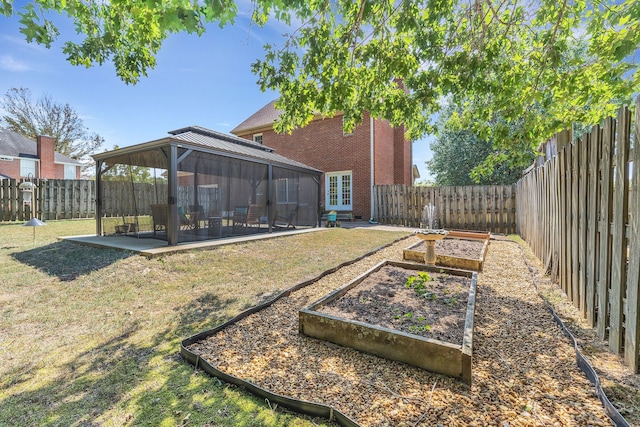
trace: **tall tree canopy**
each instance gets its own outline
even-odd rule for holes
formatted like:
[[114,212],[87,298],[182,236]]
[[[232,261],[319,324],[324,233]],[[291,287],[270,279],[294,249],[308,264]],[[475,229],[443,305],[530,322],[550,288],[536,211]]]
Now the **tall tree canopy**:
[[[450,105],[442,110],[436,127],[436,140],[431,143],[432,159],[426,162],[428,170],[434,177],[434,185],[471,185],[475,184],[486,185],[502,184],[506,185],[515,183],[520,177],[523,170],[530,166],[535,158],[535,153],[526,143],[519,146],[513,145],[508,147],[496,146],[491,141],[480,138],[469,129],[460,129],[450,126],[451,122],[455,122],[457,114],[462,110],[454,105]],[[519,126],[522,126],[522,122],[512,124],[512,134],[520,131]]]
[[54,147],[57,152],[78,160],[87,160],[86,157],[102,145],[104,140],[100,135],[90,132],[84,125],[83,121],[75,110],[67,104],[58,104],[46,94],[36,101],[32,101],[30,89],[25,88],[11,88],[0,101],[0,105],[6,113],[0,117],[0,126],[4,127],[34,140],[40,135],[46,135],[54,138]]
[[[362,119],[364,110],[397,124],[406,124],[413,139],[432,130],[429,117],[440,109],[443,98],[463,109],[456,119],[456,125],[500,146],[533,145],[573,122],[594,123],[611,114],[637,90],[640,77],[633,55],[640,42],[640,0],[572,0],[530,2],[519,0],[253,0],[253,21],[263,26],[270,18],[288,23],[292,29],[279,45],[265,45],[265,55],[253,64],[260,88],[277,90],[281,96],[276,106],[284,111],[276,125],[279,131],[290,131],[309,122],[316,112],[329,116],[343,110],[347,130]],[[127,83],[134,83],[155,65],[155,56],[168,34],[184,31],[201,35],[211,22],[223,26],[233,22],[239,11],[233,0],[169,0],[93,2],[70,0],[63,2],[33,0],[16,12],[13,1],[1,0],[0,14],[20,13],[25,39],[49,46],[60,34],[50,18],[50,12],[64,13],[74,20],[81,39],[65,35],[64,52],[72,64],[90,66],[112,60],[119,76]],[[576,43],[586,45],[585,55],[572,56]],[[517,135],[509,131],[516,119],[524,124]]]

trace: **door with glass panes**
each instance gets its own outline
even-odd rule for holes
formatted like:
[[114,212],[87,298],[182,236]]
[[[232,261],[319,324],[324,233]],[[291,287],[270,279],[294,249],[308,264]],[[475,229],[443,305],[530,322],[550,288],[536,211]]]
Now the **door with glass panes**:
[[352,171],[342,171],[340,172],[331,172],[325,174],[325,196],[326,210],[352,210]]

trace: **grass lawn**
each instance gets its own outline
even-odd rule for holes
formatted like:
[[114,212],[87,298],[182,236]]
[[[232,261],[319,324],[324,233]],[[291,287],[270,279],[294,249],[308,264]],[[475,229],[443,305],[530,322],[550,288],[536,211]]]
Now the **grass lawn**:
[[247,426],[301,426],[328,425],[322,420],[313,420],[277,409],[239,389],[196,371],[179,356],[179,341],[193,334],[211,328],[272,295],[340,263],[354,258],[406,234],[393,232],[337,229],[176,254],[151,259],[121,251],[88,247],[56,240],[58,236],[92,234],[96,228],[93,220],[48,221],[47,227],[37,227],[35,245],[32,230],[19,224],[0,224],[0,426],[54,425]]

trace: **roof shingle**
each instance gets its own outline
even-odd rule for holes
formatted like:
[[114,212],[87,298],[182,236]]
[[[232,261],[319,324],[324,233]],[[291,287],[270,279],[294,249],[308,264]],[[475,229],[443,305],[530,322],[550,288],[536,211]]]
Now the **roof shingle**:
[[[0,155],[16,157],[37,159],[37,143],[22,135],[8,129],[0,128]],[[80,164],[80,162],[76,160],[55,151],[54,156],[54,162],[59,163]]]
[[264,106],[248,118],[233,129],[231,133],[235,135],[243,134],[251,130],[255,130],[266,127],[271,127],[280,114],[281,112],[275,108],[275,104],[276,100],[274,100]]
[[179,140],[209,148],[215,149],[225,152],[254,158],[310,170],[321,173],[319,170],[276,153],[273,149],[232,135],[228,135],[198,126],[192,126],[169,132],[172,136],[171,139]]

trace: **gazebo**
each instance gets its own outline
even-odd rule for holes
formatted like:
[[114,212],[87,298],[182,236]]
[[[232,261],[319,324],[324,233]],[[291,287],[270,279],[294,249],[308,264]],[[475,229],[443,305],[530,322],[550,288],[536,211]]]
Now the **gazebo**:
[[258,143],[197,126],[191,126],[169,132],[169,137],[94,155],[96,163],[96,235],[123,234],[164,239],[172,246],[180,243],[302,227],[317,227],[320,222],[319,196],[321,171],[277,154],[270,148]]

